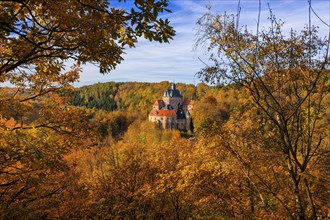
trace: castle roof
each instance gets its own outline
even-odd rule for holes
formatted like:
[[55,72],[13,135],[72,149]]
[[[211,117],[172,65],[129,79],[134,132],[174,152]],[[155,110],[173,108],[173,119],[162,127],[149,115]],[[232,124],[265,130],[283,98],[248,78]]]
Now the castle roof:
[[151,110],[149,114],[149,116],[165,116],[169,117],[172,116],[176,116],[176,114],[175,110]]
[[168,104],[167,104],[161,109],[164,110],[170,110],[174,109],[172,105]]
[[158,100],[156,101],[155,101],[153,105],[156,106],[160,106],[161,107],[165,106],[165,104],[163,100]]
[[165,91],[163,96],[166,97],[182,97],[181,91],[180,91],[176,89],[176,86],[173,82],[172,87],[172,88]]
[[183,105],[194,105],[194,100],[187,100],[183,102]]

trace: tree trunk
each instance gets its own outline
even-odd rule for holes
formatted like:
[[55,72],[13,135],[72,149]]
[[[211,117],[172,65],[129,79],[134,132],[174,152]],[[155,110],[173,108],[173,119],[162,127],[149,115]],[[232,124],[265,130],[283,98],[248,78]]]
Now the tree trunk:
[[301,220],[305,220],[306,219],[304,210],[303,210],[301,197],[299,187],[299,178],[297,177],[297,173],[295,172],[293,168],[291,158],[290,160],[290,155],[287,155],[287,161],[288,169],[290,176],[291,181],[292,183],[292,187],[295,199],[295,209],[297,217],[297,219]]

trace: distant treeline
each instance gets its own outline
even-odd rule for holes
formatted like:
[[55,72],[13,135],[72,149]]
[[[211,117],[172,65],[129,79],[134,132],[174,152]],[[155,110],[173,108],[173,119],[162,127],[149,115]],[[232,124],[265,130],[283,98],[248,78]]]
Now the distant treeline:
[[[71,103],[76,106],[83,106],[94,109],[100,109],[108,111],[122,110],[130,112],[137,112],[146,115],[151,109],[154,102],[159,99],[162,99],[163,94],[166,89],[170,88],[172,83],[166,81],[157,83],[125,82],[126,83],[118,82],[113,82],[101,83],[77,88]],[[203,94],[198,94],[198,90],[191,84],[185,84],[177,83],[177,89],[181,90],[184,99],[196,99]],[[204,84],[200,84],[199,87],[209,87]]]

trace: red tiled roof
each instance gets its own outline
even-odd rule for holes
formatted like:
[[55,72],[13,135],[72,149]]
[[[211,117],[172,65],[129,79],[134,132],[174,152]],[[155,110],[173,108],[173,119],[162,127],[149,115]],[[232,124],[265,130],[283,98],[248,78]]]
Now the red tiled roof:
[[176,116],[176,114],[175,110],[151,110],[151,113],[150,111],[149,116]]
[[156,102],[152,105],[157,106],[165,106],[165,104],[163,100],[159,100],[155,101]]
[[194,105],[194,100],[187,100],[183,102],[183,105]]

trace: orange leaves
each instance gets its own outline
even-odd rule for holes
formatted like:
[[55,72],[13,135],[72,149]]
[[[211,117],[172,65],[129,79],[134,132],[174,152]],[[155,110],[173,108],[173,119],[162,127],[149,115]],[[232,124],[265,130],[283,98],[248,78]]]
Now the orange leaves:
[[17,125],[17,123],[14,118],[11,117],[10,119],[5,122],[3,123],[5,124],[3,124],[5,128],[10,129],[12,129],[16,127]]
[[[93,133],[87,118],[78,108],[66,108],[65,99],[54,93],[48,92],[47,96],[41,97],[32,90],[23,90],[5,89],[1,88],[0,125],[0,178],[2,182],[0,186],[0,201],[6,208],[0,207],[1,211],[5,216],[9,216],[10,210],[19,210],[20,205],[28,200],[36,201],[44,195],[52,195],[58,186],[53,185],[57,182],[52,179],[60,170],[62,172],[67,168],[63,159],[63,155],[70,151],[70,148],[81,144],[88,145],[93,137]],[[46,182],[53,186],[45,189]]]
[[161,178],[165,178],[176,170],[178,163],[183,162],[189,146],[190,141],[180,139],[179,133],[169,131],[163,132],[151,123],[147,122],[132,124],[122,140],[114,145],[98,149],[89,150],[90,152],[84,150],[78,162],[77,170],[82,173],[81,183],[90,189],[90,193],[91,199],[99,210],[107,216],[120,217],[137,216],[154,216],[156,212],[165,213],[172,209],[170,202],[165,208],[158,204],[168,202],[169,195],[167,190],[169,182],[162,184]]

